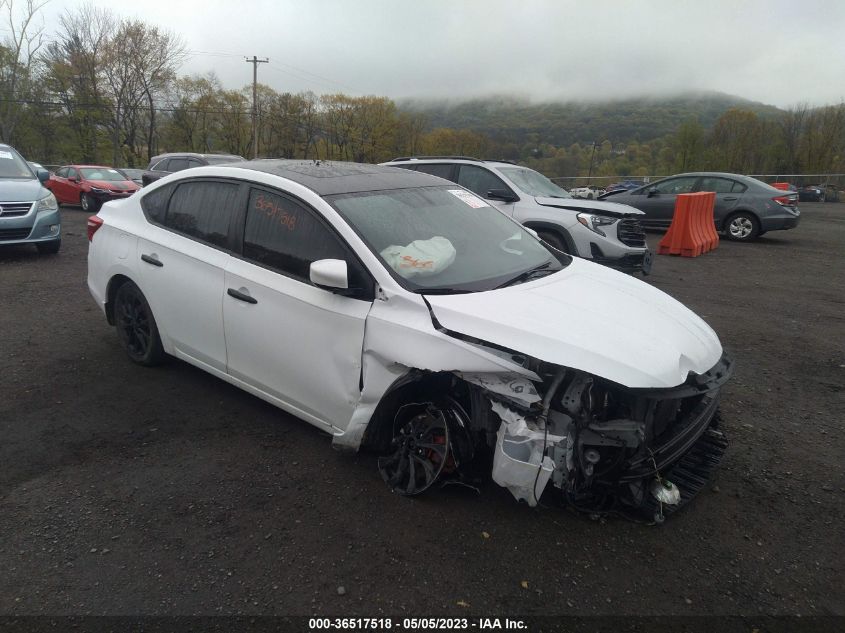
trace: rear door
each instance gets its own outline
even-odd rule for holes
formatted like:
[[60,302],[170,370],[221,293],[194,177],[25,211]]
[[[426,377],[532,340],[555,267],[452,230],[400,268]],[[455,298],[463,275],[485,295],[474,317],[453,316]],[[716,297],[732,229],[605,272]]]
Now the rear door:
[[[344,428],[351,416],[360,395],[361,361],[365,322],[372,303],[373,282],[346,244],[317,212],[301,201],[277,189],[253,186],[249,195],[243,231],[242,256],[231,258],[225,272],[223,307],[229,374],[276,400],[302,417],[319,426]],[[344,259],[350,270],[350,286],[364,289],[356,297],[344,296],[312,285],[309,280],[310,263],[322,259]]]
[[140,239],[138,251],[141,287],[151,307],[160,329],[172,346],[174,354],[202,367],[224,372],[226,368],[226,348],[224,339],[222,305],[224,290],[224,270],[230,258],[231,229],[247,188],[237,182],[215,179],[199,179],[179,182],[143,197],[144,210],[152,225]]
[[743,184],[735,180],[727,178],[712,176],[701,177],[696,191],[707,192],[714,192],[716,196],[714,211],[714,221],[717,227],[721,225],[722,221],[737,207],[747,187]]

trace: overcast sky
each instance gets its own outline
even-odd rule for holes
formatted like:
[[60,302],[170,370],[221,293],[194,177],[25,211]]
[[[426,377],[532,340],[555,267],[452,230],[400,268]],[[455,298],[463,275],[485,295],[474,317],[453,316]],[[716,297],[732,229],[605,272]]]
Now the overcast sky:
[[[817,106],[845,100],[845,0],[239,0],[93,0],[95,5],[109,8],[117,15],[144,19],[180,34],[191,54],[181,70],[182,74],[216,72],[226,88],[239,88],[251,82],[252,69],[243,56],[269,57],[270,63],[259,65],[259,81],[281,91],[343,92],[354,95],[372,94],[394,98],[456,98],[494,94],[515,94],[537,100],[603,100],[608,98],[672,94],[690,90],[715,90],[782,107],[804,102]],[[48,34],[56,31],[59,14],[83,3],[76,0],[52,0],[43,14]]]

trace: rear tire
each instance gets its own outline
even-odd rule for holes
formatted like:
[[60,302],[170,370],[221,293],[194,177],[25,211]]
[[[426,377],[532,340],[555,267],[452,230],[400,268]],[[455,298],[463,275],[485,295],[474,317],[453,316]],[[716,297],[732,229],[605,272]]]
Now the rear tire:
[[114,303],[114,316],[119,338],[127,354],[132,361],[143,366],[153,366],[159,364],[165,356],[155,320],[149,305],[140,289],[132,281],[128,281],[119,287],[116,293]]
[[725,222],[725,232],[728,239],[735,241],[751,241],[760,235],[760,225],[758,219],[752,214],[744,211],[732,214]]
[[59,252],[61,244],[61,239],[51,241],[47,242],[36,243],[36,247],[39,253],[44,255],[49,254],[56,254]]
[[83,211],[92,213],[96,213],[99,209],[99,205],[98,201],[87,193],[82,193],[80,199],[80,205]]

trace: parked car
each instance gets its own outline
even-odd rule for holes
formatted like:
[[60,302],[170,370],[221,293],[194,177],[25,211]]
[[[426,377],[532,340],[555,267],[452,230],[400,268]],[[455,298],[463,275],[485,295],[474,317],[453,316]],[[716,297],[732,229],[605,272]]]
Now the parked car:
[[130,168],[125,168],[115,168],[125,176],[127,180],[130,180],[139,186],[143,186],[142,176],[144,172],[144,169]]
[[839,196],[838,191],[834,185],[826,184],[815,184],[804,186],[798,190],[799,201],[822,202],[835,202],[839,201]]
[[648,227],[667,228],[672,222],[677,194],[707,191],[716,192],[714,215],[715,226],[730,239],[741,241],[753,240],[769,231],[792,229],[798,225],[800,218],[797,194],[775,188],[751,177],[736,174],[713,172],[682,173],[632,190],[605,194],[601,199],[609,199],[636,207],[644,212],[643,224]]
[[594,186],[585,186],[581,187],[576,187],[569,190],[569,192],[573,197],[578,198],[594,199],[604,194],[607,190]]
[[797,192],[798,190],[794,184],[785,182],[774,182],[770,185],[777,189],[793,192]]
[[45,184],[55,195],[60,204],[80,205],[84,211],[94,212],[106,201],[128,197],[141,188],[118,170],[107,166],[85,165],[67,165],[57,169]]
[[575,199],[567,192],[536,171],[511,163],[481,160],[467,157],[403,157],[382,164],[427,173],[447,179],[468,189],[522,224],[536,231],[541,238],[554,248],[628,272],[640,271],[646,274],[650,272],[652,260],[639,219],[643,214],[630,206]]
[[428,174],[371,165],[272,160],[188,169],[153,184],[131,198],[110,203],[89,220],[88,288],[133,362],[152,366],[172,354],[329,432],[338,449],[372,448],[382,454],[377,465],[389,487],[401,495],[418,495],[440,481],[468,481],[480,471],[533,506],[548,484],[580,509],[634,508],[657,520],[701,489],[727,443],[716,427],[718,394],[732,370],[713,329],[674,299],[635,278],[549,248],[528,231],[474,193]]
[[605,193],[616,191],[632,190],[642,186],[645,184],[643,181],[626,180],[620,182],[609,184],[605,189]]
[[236,155],[224,154],[176,153],[168,153],[153,157],[147,169],[142,175],[142,186],[146,186],[162,177],[186,169],[201,166],[223,164],[244,161],[243,157]]
[[35,245],[40,253],[55,254],[61,249],[61,220],[55,196],[43,184],[49,179],[49,172],[43,169],[34,171],[21,155],[11,146],[0,143],[0,246],[6,245],[30,243]]

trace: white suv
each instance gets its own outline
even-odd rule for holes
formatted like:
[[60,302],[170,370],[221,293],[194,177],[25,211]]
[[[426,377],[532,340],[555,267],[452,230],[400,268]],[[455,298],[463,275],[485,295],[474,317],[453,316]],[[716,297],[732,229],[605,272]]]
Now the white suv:
[[265,160],[184,170],[155,183],[129,198],[108,202],[89,221],[88,287],[133,362],[151,366],[169,355],[184,360],[287,411],[333,435],[335,446],[355,450],[364,445],[380,452],[379,469],[392,491],[411,496],[447,480],[472,481],[481,472],[533,506],[548,484],[579,508],[601,512],[609,501],[662,517],[662,510],[690,498],[702,486],[724,450],[725,440],[716,428],[719,390],[730,374],[730,365],[712,328],[670,296],[634,278],[547,247],[523,227],[469,191],[424,173],[360,164]]
[[653,257],[647,246],[639,218],[644,214],[632,206],[605,201],[577,199],[538,172],[512,163],[463,157],[437,157],[428,156],[398,158],[382,164],[419,171],[444,178],[469,189],[524,225],[536,231],[543,240],[559,250],[627,272],[641,271],[645,274],[650,273]]

